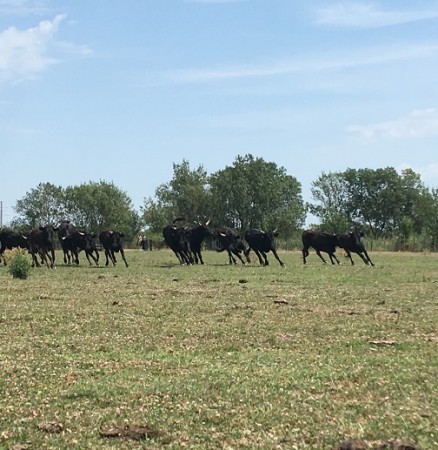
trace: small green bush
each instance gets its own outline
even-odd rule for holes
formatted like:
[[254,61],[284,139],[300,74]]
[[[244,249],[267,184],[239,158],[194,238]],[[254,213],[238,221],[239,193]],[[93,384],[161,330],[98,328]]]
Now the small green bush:
[[8,264],[8,272],[14,277],[12,278],[26,279],[29,275],[31,268],[31,264],[27,257],[21,252],[17,252],[10,260]]

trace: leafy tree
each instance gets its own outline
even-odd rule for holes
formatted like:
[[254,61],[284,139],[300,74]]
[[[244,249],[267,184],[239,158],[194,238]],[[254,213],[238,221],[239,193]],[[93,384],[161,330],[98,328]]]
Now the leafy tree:
[[438,251],[438,189],[431,189],[430,193],[429,191],[422,193],[418,208],[423,218],[422,223],[423,223],[422,234],[429,246],[430,250],[434,251]]
[[374,237],[383,236],[400,236],[406,241],[412,233],[419,234],[424,227],[425,219],[425,202],[427,203],[428,193],[421,180],[420,176],[410,169],[404,170],[400,175],[392,166],[382,169],[348,169],[343,172],[323,174],[312,185],[312,196],[318,203],[309,206],[310,211],[321,219],[322,227],[328,231],[337,231],[343,228],[353,227],[358,225],[369,228]]
[[65,213],[64,200],[65,202],[65,193],[62,187],[56,186],[50,183],[41,183],[35,188],[30,190],[22,199],[18,200],[14,209],[19,216],[14,219],[13,223],[26,227],[35,227],[39,225],[56,224],[64,217]]
[[319,204],[309,204],[308,207],[311,213],[320,219],[321,224],[320,229],[323,231],[333,233],[347,230],[352,227],[352,220],[348,213],[348,209],[349,200],[346,182],[343,174],[339,172],[327,174],[323,172],[311,186],[311,191],[313,199]]
[[344,177],[347,185],[349,200],[347,213],[355,220],[368,225],[374,237],[385,234],[390,237],[398,227],[402,216],[401,211],[401,206],[403,199],[400,176],[395,169],[391,167],[383,169],[347,169],[344,173]]
[[293,177],[286,174],[286,170],[272,162],[266,162],[261,158],[255,158],[250,154],[243,156],[238,156],[233,165],[221,170],[210,176],[210,185],[212,214],[214,221],[217,225],[225,225],[245,229],[253,228],[270,229],[276,228],[285,236],[289,235],[304,223],[305,209],[301,194],[301,184]]
[[168,183],[162,184],[156,189],[155,194],[156,200],[149,198],[145,199],[144,204],[142,208],[144,221],[153,232],[161,232],[162,227],[178,217],[183,217],[190,221],[195,221],[199,222],[207,220],[209,215],[209,200],[208,179],[207,174],[201,164],[196,170],[191,170],[188,161],[183,160],[181,164],[177,164],[173,163],[173,179]]
[[114,229],[124,233],[128,241],[134,238],[140,227],[138,214],[134,210],[132,206],[132,202],[128,195],[117,187],[111,182],[100,181],[86,183],[79,186],[70,186],[65,189],[66,205],[66,216],[74,223],[79,226],[98,232],[104,229]]

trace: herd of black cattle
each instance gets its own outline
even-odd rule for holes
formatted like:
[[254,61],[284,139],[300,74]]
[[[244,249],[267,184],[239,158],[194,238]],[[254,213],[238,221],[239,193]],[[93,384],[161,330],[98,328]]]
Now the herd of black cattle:
[[[227,251],[230,264],[236,264],[238,258],[242,264],[250,261],[251,250],[257,255],[260,265],[265,266],[269,264],[267,254],[271,252],[283,268],[284,264],[278,256],[274,240],[278,235],[277,231],[264,231],[257,229],[251,229],[241,233],[234,228],[224,227],[214,232],[208,227],[209,223],[187,226],[183,219],[178,218],[171,224],[163,228],[164,243],[174,252],[180,264],[204,264],[201,252],[204,240],[208,238],[214,239],[216,251]],[[16,232],[8,228],[0,229],[0,258],[6,266],[5,250],[19,247],[27,250],[32,255],[32,266],[40,266],[45,263],[48,268],[55,268],[55,241],[57,236],[62,249],[65,264],[79,264],[79,253],[83,250],[90,265],[92,260],[99,266],[99,251],[96,242],[97,234],[76,227],[68,221],[63,221],[57,226],[48,225],[38,227],[26,232]],[[320,252],[328,253],[332,264],[340,263],[335,253],[337,247],[342,248],[353,265],[354,263],[350,253],[356,253],[367,264],[374,266],[361,240],[363,232],[357,231],[341,234],[331,234],[307,229],[302,235],[303,250],[302,251],[304,264],[311,246],[324,263],[327,263]],[[99,234],[98,238],[106,259],[105,265],[108,266],[110,262],[115,266],[117,261],[115,253],[119,253],[128,268],[123,246],[123,233],[112,230],[105,230]],[[141,235],[137,243],[143,248]]]

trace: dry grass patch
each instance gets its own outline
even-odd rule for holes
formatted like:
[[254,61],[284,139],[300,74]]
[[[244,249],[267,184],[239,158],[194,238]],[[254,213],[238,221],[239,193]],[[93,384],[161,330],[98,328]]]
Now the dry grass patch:
[[[374,269],[363,265],[324,266],[315,256],[303,267],[298,251],[281,255],[288,267],[227,266],[223,255],[206,251],[204,266],[180,267],[171,252],[128,251],[129,268],[59,267],[55,270],[34,269],[30,279],[15,281],[0,269],[0,336],[2,343],[0,354],[0,448],[26,444],[31,448],[139,448],[200,448],[330,449],[351,438],[372,445],[402,439],[426,450],[437,447],[437,309],[438,255],[376,254]],[[63,424],[59,432],[49,433],[40,424]],[[113,439],[101,437],[105,432],[118,434]]]

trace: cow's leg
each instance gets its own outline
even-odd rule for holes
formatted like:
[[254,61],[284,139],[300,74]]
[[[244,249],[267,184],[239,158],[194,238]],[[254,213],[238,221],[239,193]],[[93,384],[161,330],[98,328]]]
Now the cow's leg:
[[339,266],[340,262],[334,253],[328,253],[332,264],[334,265],[335,264],[333,260],[334,259],[337,263]]
[[[328,263],[327,262],[323,257],[321,254],[320,250],[316,250],[316,252],[317,254],[324,263]],[[332,263],[333,264],[334,264],[332,258],[331,254],[329,252],[330,259]]]
[[229,263],[230,265],[234,264],[238,263],[237,262],[233,255],[231,250],[228,249],[227,251],[229,256]]
[[374,265],[369,256],[366,250],[364,248],[363,253],[366,256],[364,257],[363,258],[361,254],[358,255],[361,256],[365,263],[368,264],[368,261],[371,266],[375,266]]
[[42,263],[46,264],[48,269],[52,268],[50,255],[49,254],[47,251],[42,251],[39,253],[41,258]]
[[37,250],[33,249],[28,250],[30,251],[32,258],[32,267],[41,267],[41,265],[38,260],[37,255]]
[[[347,255],[347,256],[350,260],[352,265],[354,265],[354,262],[352,258],[351,253],[350,251],[344,249]],[[361,256],[362,260],[364,258],[360,255],[358,256]]]
[[267,253],[263,251],[260,252],[264,260],[263,264],[264,266],[268,266],[269,264],[268,258],[267,257]]
[[128,264],[125,257],[124,250],[123,248],[120,248],[120,251],[121,255],[126,267],[128,267]]
[[90,258],[90,255],[94,262],[95,262],[96,266],[99,266],[98,261],[98,259],[96,259],[93,253],[93,251],[87,251],[86,249],[85,253],[90,266],[92,265]]
[[[236,249],[234,250],[233,251],[234,255],[240,260],[243,265],[245,265],[245,262],[241,256],[239,251]],[[236,261],[235,262],[236,264]]]
[[256,249],[253,249],[256,254],[257,258],[258,256],[259,263],[262,267],[264,264],[264,263],[261,256],[260,252]]
[[308,247],[303,247],[302,251],[303,259],[303,263],[306,264],[306,257],[310,255],[309,254]]
[[199,261],[201,265],[204,265],[204,262],[202,258],[201,252],[199,250],[198,255]]
[[190,260],[187,254],[184,250],[181,250],[177,253],[179,253],[180,264],[184,265],[190,265]]
[[106,261],[105,265],[108,266],[109,264],[109,250],[105,249],[105,255]]
[[179,253],[174,247],[171,247],[171,248],[178,260],[179,264],[183,264],[183,262]]
[[113,266],[116,266],[117,261],[114,250],[110,250],[109,254],[110,256],[110,258],[113,264]]
[[75,250],[71,250],[72,258],[72,262],[77,265],[79,265],[79,261],[78,254],[79,253],[77,249],[73,249]]
[[282,267],[286,266],[285,265],[280,259],[277,253],[276,249],[271,249],[271,250],[274,255],[274,256],[277,260],[281,266]]
[[55,250],[53,246],[52,248],[51,246],[49,255],[51,268],[55,268]]

